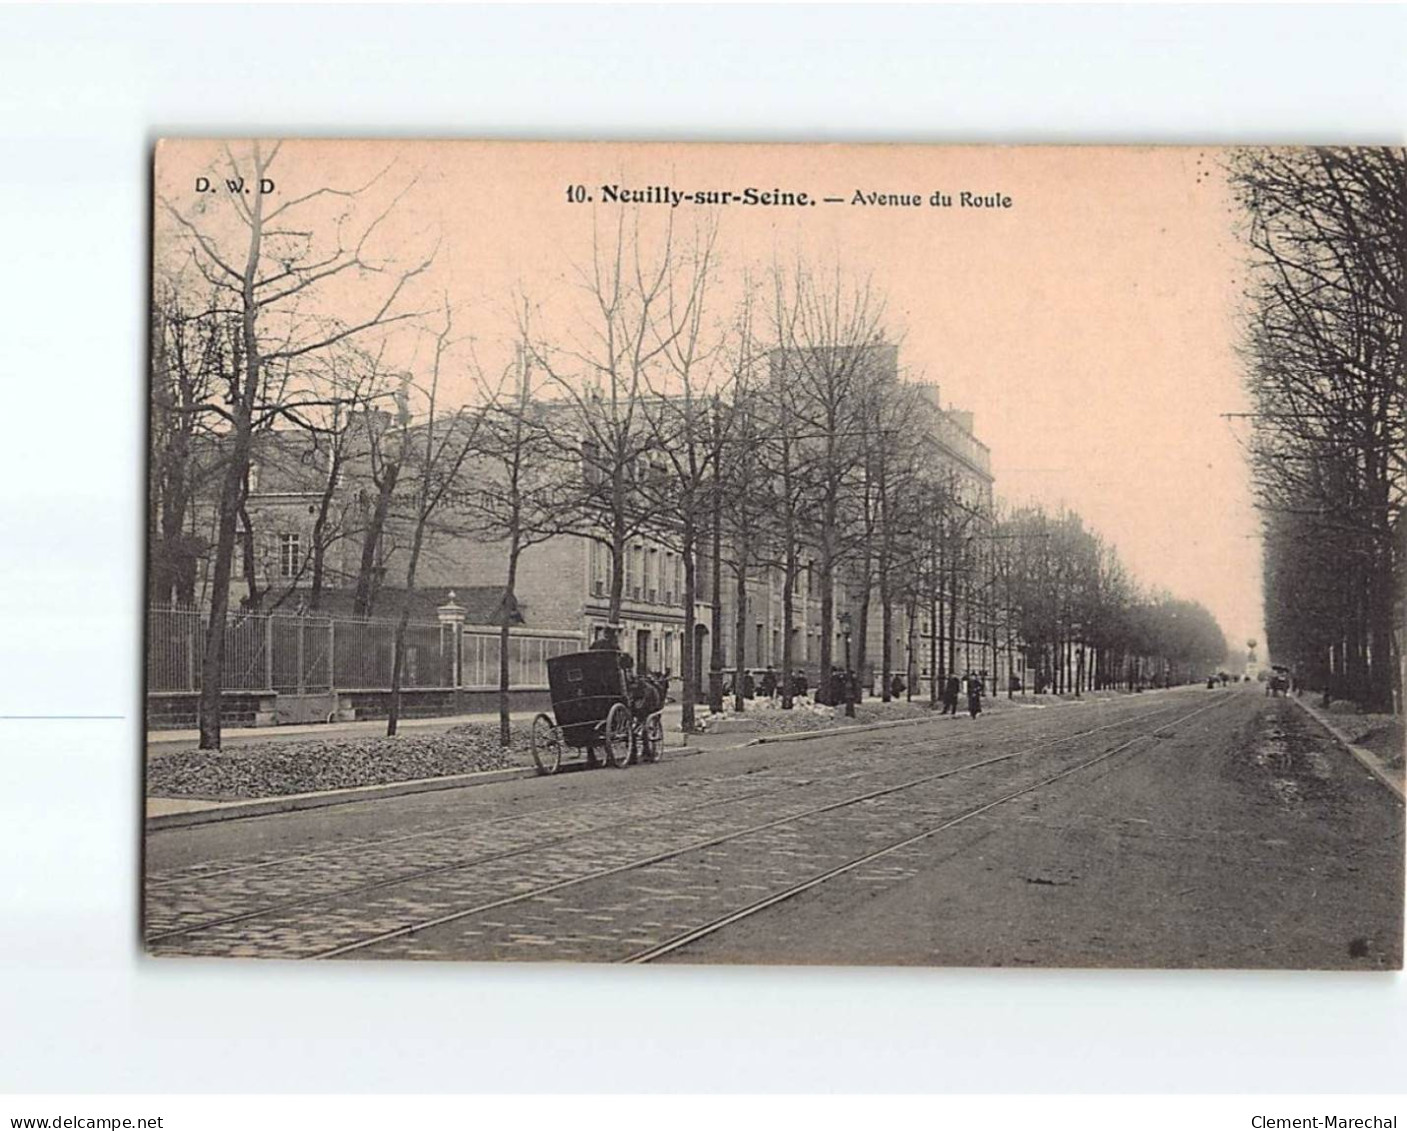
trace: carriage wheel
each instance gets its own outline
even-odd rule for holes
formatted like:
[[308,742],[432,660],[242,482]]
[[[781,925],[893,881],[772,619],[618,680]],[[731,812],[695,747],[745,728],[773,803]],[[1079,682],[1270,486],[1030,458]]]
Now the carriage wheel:
[[647,718],[642,729],[642,760],[646,762],[657,762],[662,758],[664,750],[664,730],[661,715],[657,712]]
[[629,709],[622,703],[616,703],[611,706],[603,727],[603,741],[606,759],[614,767],[623,768],[627,765],[633,751],[633,728]]
[[561,732],[556,726],[552,717],[544,713],[540,713],[534,718],[531,730],[531,752],[539,774],[546,775],[555,774],[560,766],[563,754],[563,742]]

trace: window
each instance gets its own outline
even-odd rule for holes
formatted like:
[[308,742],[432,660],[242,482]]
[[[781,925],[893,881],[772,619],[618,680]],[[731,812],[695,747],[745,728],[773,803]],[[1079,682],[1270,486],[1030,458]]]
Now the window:
[[232,567],[235,576],[242,580],[248,580],[249,576],[248,566],[248,559],[245,552],[247,541],[247,535],[242,531],[236,531]]
[[591,541],[587,544],[589,548],[590,570],[592,594],[596,596],[604,596],[607,590],[608,582],[607,562],[609,557],[609,552],[606,547],[595,541]]
[[286,579],[298,576],[301,563],[301,539],[299,534],[295,533],[279,534],[279,576]]
[[591,440],[585,440],[582,444],[583,477],[586,485],[592,487],[600,486],[604,479],[601,466],[601,453],[599,444]]

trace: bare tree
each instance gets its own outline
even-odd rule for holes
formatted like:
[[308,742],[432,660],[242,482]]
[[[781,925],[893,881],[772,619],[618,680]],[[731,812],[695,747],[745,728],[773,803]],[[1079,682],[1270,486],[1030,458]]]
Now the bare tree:
[[522,328],[534,365],[544,372],[564,411],[548,434],[560,459],[583,469],[577,494],[561,500],[564,517],[570,517],[578,534],[606,547],[611,559],[609,620],[621,622],[627,547],[635,538],[652,533],[658,521],[640,488],[642,478],[654,472],[646,465],[659,455],[643,404],[651,394],[651,372],[666,363],[665,356],[689,323],[689,306],[670,308],[676,262],[672,227],[652,252],[643,245],[638,213],[622,213],[610,232],[593,229],[593,259],[577,273],[587,309],[574,336],[554,344],[533,337],[525,324]]
[[[904,593],[904,576],[915,574],[920,546],[914,537],[920,523],[918,486],[923,470],[925,401],[910,388],[896,382],[878,382],[875,392],[873,437],[867,444],[866,475],[869,501],[867,507],[873,513],[876,530],[874,553],[882,626],[882,700],[889,701],[894,670],[893,639],[894,606]],[[914,676],[909,664],[905,682],[911,688]]]
[[432,520],[447,497],[460,488],[460,472],[478,445],[485,416],[485,410],[462,407],[441,418],[441,380],[452,345],[453,312],[447,297],[443,303],[443,325],[433,334],[428,379],[422,389],[425,407],[424,418],[406,435],[407,458],[415,478],[404,594],[395,632],[387,736],[396,735],[400,713],[406,636],[421,557]]
[[503,393],[480,381],[485,405],[477,446],[480,453],[473,470],[482,472],[483,489],[468,491],[461,509],[472,532],[505,546],[504,584],[497,611],[499,630],[499,715],[500,743],[506,747],[511,743],[510,681],[510,629],[517,605],[516,590],[519,565],[525,550],[569,531],[563,522],[561,499],[572,492],[572,486],[562,482],[562,462],[553,458],[550,436],[553,420],[534,393],[530,352],[525,343],[519,343],[510,392]]
[[868,282],[850,282],[838,268],[831,279],[823,281],[800,263],[789,271],[774,268],[774,327],[777,332],[781,380],[792,384],[796,413],[807,450],[811,482],[805,534],[814,551],[820,579],[820,698],[830,699],[827,677],[833,664],[836,583],[842,566],[864,539],[855,515],[863,447],[855,417],[866,383],[882,363],[884,302]]
[[[1377,710],[1393,710],[1401,693],[1394,605],[1400,595],[1407,427],[1407,371],[1404,367],[1403,328],[1407,318],[1407,152],[1399,148],[1239,150],[1230,161],[1230,176],[1244,210],[1244,236],[1252,255],[1247,336],[1248,384],[1257,408],[1250,460],[1267,526],[1267,627],[1271,652],[1325,681],[1326,694],[1342,695]],[[1314,603],[1290,609],[1278,604],[1293,595]],[[1325,584],[1310,584],[1309,577],[1322,569]],[[1313,632],[1298,632],[1296,622],[1316,626]]]
[[393,397],[394,416],[376,409],[363,414],[356,430],[366,453],[367,473],[373,492],[362,491],[358,499],[362,515],[361,543],[353,602],[353,615],[368,617],[372,615],[384,578],[382,562],[390,556],[389,538],[395,500],[406,453],[406,440],[411,424],[409,397],[410,375],[404,374]]
[[715,571],[729,570],[734,591],[733,710],[744,712],[749,614],[749,582],[771,559],[769,516],[764,494],[770,478],[760,456],[768,422],[760,411],[758,399],[750,396],[745,369],[740,365],[734,375],[734,396],[727,418],[721,455],[719,502],[720,557],[715,559]]
[[207,434],[212,414],[208,406],[225,365],[225,338],[229,320],[212,299],[205,308],[191,309],[169,280],[160,278],[154,288],[151,331],[151,458],[149,468],[149,597],[152,602],[194,605],[197,566],[205,548],[204,541],[190,529],[194,497],[204,477],[215,470],[197,449]]
[[652,395],[642,403],[655,448],[664,461],[669,474],[647,480],[644,488],[651,509],[662,517],[656,528],[661,538],[678,552],[682,563],[684,624],[680,658],[682,730],[694,732],[698,677],[695,652],[699,549],[711,515],[713,473],[720,452],[712,434],[709,408],[717,396],[727,391],[726,364],[720,366],[721,344],[707,340],[706,302],[713,272],[717,223],[711,220],[696,231],[693,245],[681,257],[680,272],[671,272],[661,317],[654,321],[654,335],[662,343],[663,372],[646,372]]
[[370,437],[366,420],[389,395],[382,350],[373,355],[348,345],[335,356],[325,360],[328,371],[322,380],[329,390],[329,401],[318,414],[310,414],[304,424],[311,441],[305,457],[312,465],[320,484],[308,558],[309,579],[308,608],[314,611],[320,607],[328,573],[328,555],[338,542],[356,535],[355,507],[340,502],[350,467],[355,467],[364,453],[363,445]]
[[[220,394],[209,406],[221,419],[225,461],[218,502],[216,535],[211,573],[209,622],[201,667],[199,717],[201,749],[219,748],[226,617],[233,555],[255,432],[322,398],[316,391],[298,389],[294,370],[301,361],[338,343],[411,316],[399,308],[410,281],[428,267],[434,252],[404,271],[373,255],[373,235],[399,199],[399,193],[353,232],[351,216],[370,185],[347,189],[324,187],[277,202],[265,191],[282,145],[254,143],[238,151],[226,145],[219,163],[231,192],[199,197],[184,208],[162,197],[159,212],[181,241],[187,258],[182,282],[197,278],[239,325],[238,355],[220,376]],[[331,308],[333,284],[355,288],[359,279],[371,280],[370,293],[349,317]]]

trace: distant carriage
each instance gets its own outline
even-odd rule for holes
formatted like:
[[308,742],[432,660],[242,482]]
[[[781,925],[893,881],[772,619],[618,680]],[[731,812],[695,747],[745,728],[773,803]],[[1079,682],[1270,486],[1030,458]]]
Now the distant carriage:
[[632,761],[656,762],[663,754],[664,736],[661,712],[666,695],[658,682],[647,676],[633,676],[626,671],[625,655],[619,651],[595,650],[548,658],[547,667],[553,714],[539,713],[532,724],[532,752],[539,774],[553,774],[559,769],[566,749],[586,750],[592,756],[599,748],[608,764],[621,769]]

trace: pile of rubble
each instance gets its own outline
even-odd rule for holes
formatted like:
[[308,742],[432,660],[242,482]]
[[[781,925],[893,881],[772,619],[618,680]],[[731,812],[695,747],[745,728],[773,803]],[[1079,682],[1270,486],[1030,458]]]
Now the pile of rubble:
[[530,763],[528,728],[515,726],[512,746],[506,750],[499,746],[497,725],[465,724],[439,734],[412,733],[390,738],[379,736],[267,740],[217,751],[181,750],[150,757],[147,764],[147,796],[216,799],[249,799],[372,785],[474,772]]
[[757,699],[746,701],[746,710],[740,714],[727,709],[722,713],[703,715],[699,721],[700,729],[708,733],[773,734],[801,733],[829,729],[838,726],[913,718],[932,714],[927,705],[917,702],[896,701],[887,704],[874,700],[857,705],[854,718],[847,717],[843,709],[815,703],[808,699],[798,699],[792,710],[781,710],[780,700]]

